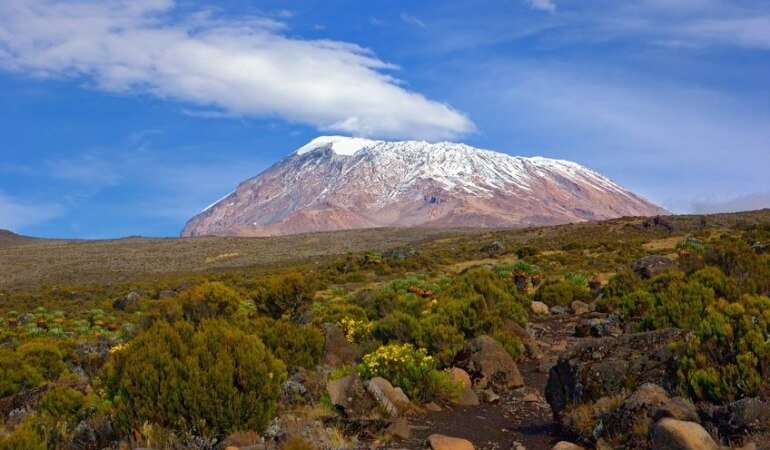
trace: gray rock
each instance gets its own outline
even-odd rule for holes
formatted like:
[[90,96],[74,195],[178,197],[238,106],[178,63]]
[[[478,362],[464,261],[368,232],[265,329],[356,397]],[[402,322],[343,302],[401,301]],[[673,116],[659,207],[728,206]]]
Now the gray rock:
[[366,389],[378,403],[383,410],[389,415],[393,417],[406,413],[412,409],[412,405],[409,399],[400,388],[393,387],[391,383],[381,377],[376,377],[366,382]]
[[343,331],[335,325],[328,324],[324,327],[325,333],[324,354],[323,363],[330,366],[336,366],[348,364],[354,364],[361,355],[361,354],[346,338]]
[[682,330],[669,329],[625,335],[618,337],[592,338],[578,343],[568,351],[560,355],[556,365],[550,369],[546,390],[546,398],[557,418],[567,405],[583,403],[605,397],[619,394],[648,382],[654,383],[667,389],[674,385],[673,363],[676,356],[668,345],[673,341],[684,337],[688,333]]
[[331,380],[327,382],[327,390],[332,404],[342,410],[346,417],[359,417],[367,415],[375,406],[374,401],[369,397],[362,381],[358,374],[352,374],[337,380]]
[[650,255],[642,258],[632,264],[632,269],[642,277],[648,279],[666,272],[674,266],[673,261],[667,257],[659,255]]
[[524,385],[523,379],[516,364],[502,345],[490,336],[482,335],[471,340],[458,355],[455,360],[455,366],[462,368],[470,375],[475,389],[482,390],[488,387],[499,392],[507,391]]

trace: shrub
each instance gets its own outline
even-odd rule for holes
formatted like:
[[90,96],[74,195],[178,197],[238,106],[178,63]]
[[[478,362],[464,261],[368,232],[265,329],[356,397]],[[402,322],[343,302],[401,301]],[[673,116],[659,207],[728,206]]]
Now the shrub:
[[124,350],[115,353],[108,369],[108,392],[115,403],[120,424],[128,430],[135,429],[145,422],[209,437],[222,437],[235,430],[250,429],[263,430],[274,413],[281,383],[285,378],[285,365],[277,360],[256,336],[246,334],[219,321],[203,321],[198,329],[185,322],[170,324],[160,321],[134,339]]
[[554,280],[549,280],[543,283],[541,287],[535,292],[534,300],[543,302],[549,306],[566,306],[577,300],[585,302],[590,302],[593,296],[587,285],[578,284],[568,279],[558,281]]
[[34,368],[20,359],[18,355],[11,351],[7,350],[0,350],[0,398],[13,395],[23,390],[38,387],[44,383],[44,377]]
[[323,355],[324,337],[320,330],[310,325],[300,325],[290,322],[263,317],[250,322],[247,326],[241,327],[246,331],[255,333],[275,356],[284,362],[288,368],[298,367],[296,366],[312,369],[319,363]]
[[46,380],[56,380],[67,368],[64,362],[64,353],[55,345],[47,342],[37,341],[31,341],[22,345],[18,351],[25,362],[36,369]]
[[5,436],[0,437],[0,450],[46,450],[47,448],[46,444],[42,437],[35,431],[33,427],[25,423],[16,428],[13,432]]
[[770,298],[762,296],[746,296],[738,302],[733,303],[723,300],[716,302],[707,309],[707,314],[702,320],[696,330],[695,335],[685,344],[685,355],[678,361],[678,378],[694,398],[722,403],[748,396],[755,396],[770,389],[770,342],[767,338],[770,333]]
[[426,349],[416,349],[412,344],[390,344],[381,347],[372,353],[365,355],[359,367],[359,372],[363,378],[370,379],[379,376],[385,378],[395,386],[400,387],[411,399],[418,399],[423,402],[427,402],[443,398],[453,398],[456,394],[456,388],[452,383],[447,373],[437,370],[436,360],[427,354]]
[[297,272],[291,272],[286,274],[270,276],[263,281],[254,292],[253,300],[258,309],[275,318],[285,318],[296,321],[301,316],[302,312],[310,306],[314,298],[318,283],[315,277]]
[[418,345],[423,339],[423,331],[419,320],[413,316],[399,311],[397,311],[390,314],[381,320],[375,323],[372,330],[372,336],[376,339],[385,344],[392,342],[406,342]]

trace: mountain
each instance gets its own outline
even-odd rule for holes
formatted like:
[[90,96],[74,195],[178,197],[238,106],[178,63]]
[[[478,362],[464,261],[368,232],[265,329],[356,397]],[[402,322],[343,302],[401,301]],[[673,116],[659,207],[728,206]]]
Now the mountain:
[[638,196],[602,175],[573,162],[539,157],[518,157],[450,142],[432,143],[414,141],[392,142],[335,136],[324,136],[313,140],[259,175],[243,182],[233,192],[204,210],[186,224],[181,236],[219,235],[264,236],[316,231],[390,226],[517,227],[604,219],[630,215],[647,216],[665,213],[663,209]]

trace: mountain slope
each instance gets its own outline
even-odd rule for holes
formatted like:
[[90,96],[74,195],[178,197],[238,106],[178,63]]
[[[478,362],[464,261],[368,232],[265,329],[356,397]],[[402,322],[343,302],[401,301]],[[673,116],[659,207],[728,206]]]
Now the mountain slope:
[[182,232],[183,236],[216,235],[266,236],[304,232],[387,226],[454,226],[499,227],[542,225],[610,218],[629,215],[654,215],[666,212],[599,174],[573,162],[537,157],[530,158],[516,157],[455,143],[391,142],[333,136],[326,136],[315,139],[259,175],[240,184],[235,191],[211,206],[189,221]]

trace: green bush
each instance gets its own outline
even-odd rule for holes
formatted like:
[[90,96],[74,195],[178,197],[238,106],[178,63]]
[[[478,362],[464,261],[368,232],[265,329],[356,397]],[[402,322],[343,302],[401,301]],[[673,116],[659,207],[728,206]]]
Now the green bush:
[[18,354],[9,350],[0,350],[0,398],[13,395],[23,390],[38,387],[44,383],[44,377],[33,367],[21,360]]
[[33,367],[47,380],[57,380],[61,374],[68,369],[64,361],[64,353],[55,345],[51,343],[42,341],[31,341],[22,345],[18,351],[24,361],[28,364]]
[[282,320],[276,320],[269,318],[263,317],[252,321],[242,328],[246,331],[255,333],[275,356],[285,363],[287,367],[292,368],[297,366],[311,369],[319,363],[323,355],[324,339],[322,332],[313,326],[307,325],[300,325]]
[[274,414],[280,386],[286,375],[284,364],[275,358],[258,338],[219,321],[203,321],[198,329],[185,322],[167,323],[159,321],[128,344],[126,348],[115,353],[108,369],[108,392],[116,405],[119,422],[127,430],[135,429],[146,422],[207,437],[222,437],[235,430],[252,429],[262,431]]
[[298,320],[304,311],[310,307],[319,284],[317,279],[312,275],[306,275],[297,271],[284,274],[271,276],[264,279],[255,291],[252,298],[258,309],[276,319],[283,318],[294,321]]
[[693,337],[685,343],[685,355],[678,361],[678,374],[680,380],[694,398],[720,403],[725,403],[744,397],[757,395],[770,389],[770,339],[770,298],[763,296],[745,296],[740,301],[731,303],[721,299],[709,307],[707,313],[698,326]]
[[543,302],[549,306],[564,306],[569,305],[574,301],[590,302],[594,298],[587,285],[579,284],[568,279],[558,281],[556,280],[549,280],[544,282],[534,294],[534,300]]
[[0,450],[46,450],[47,448],[46,444],[43,438],[35,431],[33,427],[25,423],[16,428],[9,434],[4,436],[0,436]]
[[359,373],[365,379],[370,379],[378,376],[384,378],[396,386],[401,388],[410,398],[425,402],[441,399],[450,399],[455,397],[459,388],[452,383],[447,372],[438,370],[436,360],[427,354],[426,349],[416,349],[412,344],[390,344],[381,347],[372,353],[365,355],[359,367]]

